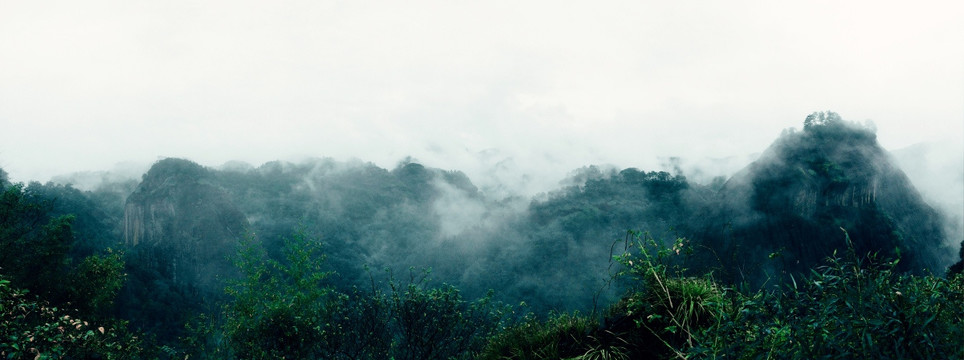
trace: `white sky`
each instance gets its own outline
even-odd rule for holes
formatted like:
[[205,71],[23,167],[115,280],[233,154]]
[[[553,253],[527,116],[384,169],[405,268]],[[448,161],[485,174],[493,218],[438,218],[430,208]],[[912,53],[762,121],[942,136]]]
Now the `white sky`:
[[237,158],[254,164],[299,156],[353,157],[390,168],[407,154],[433,167],[464,170],[476,181],[498,163],[528,173],[531,182],[555,183],[571,170],[584,165],[607,163],[653,170],[661,157],[717,158],[761,152],[787,127],[800,127],[806,115],[817,110],[834,110],[849,120],[876,122],[880,143],[891,150],[924,141],[946,140],[964,144],[964,5],[957,1],[555,1],[196,1],[168,0],[0,1],[0,165],[15,181],[46,180],[54,175],[83,170],[106,170],[123,161],[151,163],[161,157],[185,157],[212,167]]

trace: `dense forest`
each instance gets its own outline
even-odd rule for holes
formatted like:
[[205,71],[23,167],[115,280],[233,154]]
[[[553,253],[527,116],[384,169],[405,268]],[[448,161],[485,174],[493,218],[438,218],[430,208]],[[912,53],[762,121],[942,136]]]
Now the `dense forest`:
[[180,158],[158,160],[140,179],[110,179],[89,190],[76,189],[69,182],[11,183],[0,169],[0,355],[6,358],[64,357],[71,358],[603,359],[688,358],[964,358],[964,243],[958,222],[929,205],[876,139],[874,130],[827,112],[808,115],[801,130],[787,129],[758,159],[733,176],[702,184],[689,181],[682,173],[590,166],[575,170],[555,191],[531,197],[488,195],[461,172],[432,168],[409,159],[388,170],[369,163],[314,159],[295,163],[274,161],[256,167],[239,161],[214,169]]

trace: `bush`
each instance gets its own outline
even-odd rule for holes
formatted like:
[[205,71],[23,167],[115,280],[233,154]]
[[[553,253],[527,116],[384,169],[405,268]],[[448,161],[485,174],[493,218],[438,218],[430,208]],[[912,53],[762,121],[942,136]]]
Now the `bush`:
[[576,314],[561,313],[552,315],[544,322],[529,313],[518,323],[508,328],[492,337],[478,359],[516,359],[520,360],[565,359],[581,356],[594,347],[600,347],[600,342],[593,338],[599,323],[593,318]]
[[832,359],[929,358],[957,359],[964,358],[964,329],[961,324],[964,314],[964,277],[945,279],[933,276],[914,276],[895,272],[896,261],[881,263],[862,263],[854,257],[850,260],[831,257],[827,264],[814,270],[810,276],[780,293],[759,293],[748,296],[740,294],[732,299],[733,308],[719,314],[716,323],[701,332],[698,345],[689,349],[690,354],[702,357],[734,358],[738,359],[775,356],[797,359],[828,358]]
[[668,248],[637,232],[631,232],[627,239],[627,251],[616,258],[623,267],[616,277],[630,280],[628,293],[607,311],[601,325],[591,318],[574,315],[556,315],[543,322],[530,317],[492,338],[481,359],[500,359],[679,358],[733,358],[839,359],[920,358],[964,359],[964,275],[945,278],[901,273],[896,270],[898,261],[882,261],[872,254],[860,259],[851,246],[844,259],[835,254],[802,279],[790,277],[784,287],[778,290],[738,291],[722,285],[711,276],[688,277],[676,257],[687,251],[683,238]]
[[105,320],[98,322],[83,320],[42,300],[33,298],[27,291],[13,287],[9,281],[0,276],[0,357],[7,359],[36,358],[94,358],[117,359],[138,359],[147,356],[142,339],[127,331],[125,322]]
[[490,336],[503,328],[507,312],[505,307],[491,301],[491,295],[473,302],[465,301],[453,286],[428,287],[425,277],[418,279],[413,275],[408,284],[400,284],[390,278],[387,292],[381,290],[373,279],[371,291],[362,291],[356,288],[345,291],[338,291],[327,282],[331,272],[323,270],[323,256],[318,242],[309,238],[301,231],[286,242],[283,261],[271,260],[251,236],[243,241],[237,262],[243,276],[225,289],[232,298],[218,317],[203,316],[188,325],[188,335],[183,341],[191,356],[203,358],[246,358],[405,359],[468,359],[476,356]]

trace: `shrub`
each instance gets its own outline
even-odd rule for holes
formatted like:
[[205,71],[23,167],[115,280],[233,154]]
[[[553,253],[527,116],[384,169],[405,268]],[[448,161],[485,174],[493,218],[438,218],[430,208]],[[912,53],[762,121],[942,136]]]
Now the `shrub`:
[[415,276],[405,285],[390,279],[385,293],[373,279],[371,291],[362,291],[356,288],[341,292],[328,283],[329,272],[322,268],[324,258],[317,241],[310,239],[302,232],[289,239],[283,252],[283,261],[270,260],[255,239],[248,237],[242,243],[237,262],[243,276],[225,289],[232,298],[218,317],[203,316],[188,325],[188,336],[183,340],[190,356],[202,358],[243,358],[408,359],[473,359],[491,335],[504,327],[505,307],[491,301],[491,295],[473,302],[464,300],[457,289],[447,285],[429,287],[424,277],[417,280]]
[[690,356],[721,358],[763,358],[775,356],[794,359],[827,358],[831,359],[930,358],[956,359],[964,358],[964,329],[961,324],[964,314],[964,277],[946,279],[934,276],[917,276],[895,272],[897,261],[879,262],[873,255],[863,262],[850,250],[848,259],[841,259],[835,254],[804,279],[791,279],[791,284],[781,292],[759,292],[751,295],[737,294],[729,299],[731,306],[720,312],[712,325],[702,330],[696,345],[686,350]]
[[564,313],[550,315],[548,319],[544,322],[529,313],[519,322],[492,337],[478,359],[516,359],[520,360],[563,359],[577,357],[600,345],[592,336],[598,327],[598,322],[591,317]]
[[50,305],[48,302],[33,298],[27,291],[13,287],[11,282],[0,277],[0,357],[7,359],[34,358],[94,358],[117,359],[138,359],[146,356],[143,341],[133,334],[127,331],[126,323],[118,321],[89,321],[78,318],[69,312]]

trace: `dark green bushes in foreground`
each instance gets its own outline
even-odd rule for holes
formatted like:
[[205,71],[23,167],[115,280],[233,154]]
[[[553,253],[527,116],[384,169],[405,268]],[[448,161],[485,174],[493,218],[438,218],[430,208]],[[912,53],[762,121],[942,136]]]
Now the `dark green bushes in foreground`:
[[612,306],[599,325],[591,317],[559,316],[544,322],[525,321],[493,337],[481,359],[568,359],[725,358],[739,359],[774,358],[803,359],[964,358],[964,276],[959,274],[949,279],[932,276],[914,276],[895,272],[897,260],[883,261],[874,257],[858,258],[852,250],[842,258],[835,256],[803,278],[790,278],[788,286],[778,291],[739,291],[719,284],[710,277],[687,277],[674,258],[686,249],[679,240],[673,248],[665,248],[633,232],[632,243],[639,253],[626,253],[616,258],[625,266],[619,276],[631,279],[632,288],[621,301]]
[[386,288],[372,281],[371,289],[340,291],[328,284],[328,278],[334,274],[324,270],[320,245],[302,232],[289,239],[283,251],[284,260],[269,260],[263,250],[252,238],[243,242],[237,263],[243,274],[241,279],[233,282],[226,290],[232,299],[216,317],[202,317],[188,326],[191,335],[184,340],[190,358],[300,359],[471,359],[480,351],[489,337],[502,330],[509,314],[506,308],[492,302],[490,297],[471,302],[464,300],[453,286],[428,287],[424,277],[419,278],[413,273],[406,285],[390,279]]
[[[845,255],[833,256],[804,276],[789,276],[785,286],[757,291],[738,290],[717,281],[711,274],[694,277],[683,268],[689,250],[682,238],[669,248],[639,233],[631,232],[624,253],[613,257],[620,267],[614,279],[626,287],[626,294],[602,314],[557,313],[542,319],[530,313],[520,315],[488,298],[466,301],[454,286],[429,286],[424,274],[413,272],[405,282],[391,278],[383,285],[373,280],[370,289],[337,289],[330,285],[333,273],[325,270],[320,245],[300,232],[288,240],[280,259],[271,259],[254,239],[244,239],[236,263],[241,273],[226,289],[231,299],[217,314],[202,316],[188,324],[188,335],[179,349],[168,346],[159,347],[126,330],[125,322],[96,315],[96,308],[109,302],[116,286],[97,284],[97,274],[116,274],[119,254],[91,258],[80,265],[91,278],[72,277],[70,284],[91,283],[96,290],[84,293],[93,307],[67,312],[18,288],[4,278],[0,278],[0,351],[3,358],[218,358],[264,359],[271,358],[326,359],[632,359],[775,358],[798,359],[964,358],[964,275],[954,273],[947,278],[904,274],[895,270],[898,260],[858,257],[851,246]],[[850,243],[845,231],[840,238]]]
[[77,318],[76,312],[62,309],[36,298],[26,290],[16,288],[7,280],[0,276],[0,358],[9,359],[86,358],[123,359],[137,359],[146,355],[143,341],[127,330],[126,322],[111,319]]
[[852,251],[843,258],[830,257],[826,264],[818,267],[805,279],[795,280],[791,287],[779,293],[734,294],[715,316],[714,323],[697,331],[696,342],[687,352],[705,357],[734,358],[754,358],[779,357],[805,359],[826,358],[848,359],[923,358],[964,359],[964,278],[959,275],[949,279],[932,276],[912,276],[894,272],[897,260],[883,261],[873,258],[859,259]]
[[73,225],[77,217],[70,215],[53,216],[52,201],[37,193],[39,185],[24,188],[22,184],[9,185],[0,180],[0,358],[8,359],[31,358],[105,358],[109,359],[138,358],[145,356],[143,341],[127,330],[127,322],[109,316],[114,299],[125,282],[123,254],[110,250],[79,257],[77,248],[85,246],[75,241]]
[[[622,266],[614,278],[628,287],[625,296],[601,315],[557,313],[543,320],[530,313],[520,316],[486,298],[473,302],[465,301],[453,286],[427,287],[424,280],[413,276],[404,286],[393,279],[382,289],[374,282],[369,290],[338,291],[325,283],[332,274],[323,270],[318,243],[298,234],[288,241],[282,261],[267,260],[261,248],[252,240],[245,241],[238,264],[244,275],[227,289],[233,299],[215,318],[202,318],[191,325],[185,348],[192,358],[461,359],[625,359],[780,358],[797,359],[964,358],[964,277],[911,276],[894,271],[898,260],[881,260],[871,256],[860,258],[851,250],[843,256],[834,256],[805,276],[788,276],[788,284],[777,290],[746,291],[723,285],[709,275],[689,277],[681,260],[689,251],[683,238],[668,248],[639,233],[630,232],[625,253],[613,257]],[[845,232],[840,237],[849,243]]]

